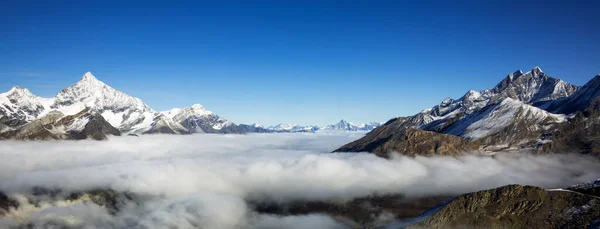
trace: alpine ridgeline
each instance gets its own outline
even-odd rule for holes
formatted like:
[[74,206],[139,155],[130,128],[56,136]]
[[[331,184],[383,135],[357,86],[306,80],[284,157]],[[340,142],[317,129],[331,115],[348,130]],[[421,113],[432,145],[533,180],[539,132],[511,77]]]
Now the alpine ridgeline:
[[[342,119],[342,120],[335,124],[328,125],[320,127],[316,125],[303,126],[296,124],[280,124],[268,127],[263,129],[269,132],[309,132],[320,131],[325,130],[325,131],[329,130],[342,131],[370,131],[382,125],[384,123],[375,122],[371,122],[360,124],[356,124],[346,121]],[[262,128],[261,126],[257,128]]]
[[35,95],[25,88],[15,87],[5,93],[0,94],[0,139],[83,139],[87,138],[100,139],[105,139],[107,135],[134,134],[153,134],[157,133],[170,134],[213,133],[245,133],[242,129],[232,122],[222,118],[198,104],[188,108],[178,109],[162,112],[158,112],[152,109],[140,99],[126,94],[111,87],[94,77],[91,73],[87,71],[80,81],[58,93],[54,98],[43,98]]
[[582,87],[576,86],[549,76],[536,66],[532,71],[524,73],[520,70],[510,74],[493,88],[480,91],[471,90],[457,100],[447,98],[438,105],[409,117],[398,117],[373,130],[364,137],[339,148],[334,152],[371,152],[383,157],[389,157],[391,152],[397,152],[406,155],[456,155],[466,153],[492,154],[499,151],[533,150],[539,152],[577,152],[596,155],[600,154],[600,75],[595,77]]

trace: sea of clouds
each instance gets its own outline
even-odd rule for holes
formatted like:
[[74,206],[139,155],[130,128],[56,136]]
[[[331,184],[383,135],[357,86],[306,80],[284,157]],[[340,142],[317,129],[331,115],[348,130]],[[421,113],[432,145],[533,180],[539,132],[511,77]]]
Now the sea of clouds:
[[[388,160],[366,153],[329,153],[342,145],[361,137],[365,132],[323,132],[321,133],[170,136],[158,135],[135,137],[115,137],[105,141],[0,141],[0,190],[21,203],[21,207],[0,218],[0,228],[30,223],[36,228],[68,227],[75,228],[201,228],[214,229],[241,228],[345,228],[349,226],[323,214],[288,216],[260,214],[252,211],[248,202],[273,201],[284,203],[292,201],[346,200],[367,195],[401,193],[411,197],[439,195],[456,195],[466,192],[492,188],[508,184],[524,184],[555,188],[600,178],[600,162],[595,159],[574,154],[534,155],[519,153],[500,153],[493,156],[436,157],[432,158],[396,156]],[[59,188],[65,192],[84,191],[95,189],[110,189],[149,197],[142,202],[128,204],[115,214],[110,214],[106,209],[88,202],[47,201],[33,205],[27,202],[25,196],[31,194],[33,187]]]

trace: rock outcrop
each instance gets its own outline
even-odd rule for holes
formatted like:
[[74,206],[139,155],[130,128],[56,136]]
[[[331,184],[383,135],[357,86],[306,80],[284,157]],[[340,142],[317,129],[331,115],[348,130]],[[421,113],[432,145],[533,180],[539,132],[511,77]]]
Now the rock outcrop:
[[548,190],[531,186],[509,185],[504,187],[465,194],[457,197],[422,222],[408,227],[413,229],[418,228],[429,228],[433,229],[442,228],[510,228],[514,229],[523,228],[589,228],[592,224],[597,224],[600,217],[600,199],[594,196],[571,191],[555,190]]
[[60,140],[76,140],[87,139],[102,140],[106,139],[108,135],[121,136],[119,130],[112,126],[100,115],[87,108],[74,115],[65,115],[59,112],[52,112],[43,117],[13,130],[0,133],[0,139],[31,140],[47,140],[51,139]]

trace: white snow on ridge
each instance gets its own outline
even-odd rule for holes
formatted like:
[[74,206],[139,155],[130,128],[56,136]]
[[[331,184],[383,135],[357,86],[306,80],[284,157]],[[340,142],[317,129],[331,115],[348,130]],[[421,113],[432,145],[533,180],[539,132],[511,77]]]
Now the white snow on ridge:
[[0,117],[4,115],[17,120],[29,121],[40,118],[52,111],[58,111],[66,115],[74,115],[87,108],[98,113],[112,125],[124,133],[134,133],[139,134],[149,130],[157,125],[159,120],[162,126],[170,128],[177,128],[176,132],[182,130],[177,120],[191,119],[203,123],[215,122],[211,125],[216,131],[234,124],[234,123],[219,117],[199,104],[183,109],[176,108],[165,112],[156,112],[138,98],[128,95],[109,86],[99,80],[91,72],[85,72],[81,80],[58,93],[54,98],[42,98],[33,94],[24,88],[14,87],[8,92],[0,94]]
[[86,72],[80,81],[58,93],[55,100],[53,107],[60,111],[68,115],[74,114],[86,107],[102,110],[112,110],[113,112],[117,112],[128,109],[138,110],[142,112],[147,111],[151,111],[153,110],[138,98],[130,96],[109,86],[98,80],[89,72]]
[[90,120],[91,119],[87,116],[82,116],[75,118],[72,123],[69,124],[66,128],[67,130],[78,131],[78,132],[83,130]]
[[195,132],[205,132],[197,128],[208,125],[213,129],[218,131],[224,128],[236,124],[221,117],[220,117],[211,111],[206,109],[200,104],[195,104],[190,107],[184,108],[176,108],[166,111],[160,112],[178,123],[185,123],[190,124],[190,131]]
[[381,122],[373,122],[358,124],[351,123],[346,121],[342,119],[341,121],[335,124],[325,126],[321,127],[314,125],[303,126],[296,124],[283,124],[283,123],[272,126],[271,125],[265,129],[275,131],[298,132],[304,132],[325,131],[329,130],[340,131],[369,131],[374,129],[384,124]]
[[50,106],[54,100],[53,98],[43,98],[33,94],[28,89],[15,86],[8,91],[4,93],[0,93],[0,114],[4,113],[7,116],[16,116],[24,119],[25,120],[30,121],[41,117],[46,114],[50,111]]
[[[556,115],[513,99],[507,98],[500,103],[477,115],[464,118],[452,129],[447,132],[450,134],[461,136],[470,139],[478,139],[497,133],[512,123],[516,120],[521,119],[533,120],[535,123],[539,123],[544,120],[551,118],[555,123],[562,122],[566,119],[564,115]],[[541,128],[537,126],[532,126],[529,128]],[[522,116],[517,116],[519,114]]]

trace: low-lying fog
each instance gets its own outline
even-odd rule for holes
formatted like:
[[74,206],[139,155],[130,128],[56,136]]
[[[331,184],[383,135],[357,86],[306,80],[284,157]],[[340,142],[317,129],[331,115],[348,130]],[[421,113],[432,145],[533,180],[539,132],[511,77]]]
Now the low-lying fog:
[[373,194],[402,193],[411,196],[458,194],[515,183],[554,188],[600,178],[600,161],[572,154],[537,156],[504,152],[493,157],[466,156],[462,157],[412,158],[400,156],[388,160],[365,153],[328,153],[340,146],[361,137],[365,132],[330,132],[325,133],[221,135],[115,137],[105,141],[0,141],[0,190],[11,197],[22,200],[22,195],[30,194],[33,186],[59,188],[65,191],[83,191],[100,188],[107,188],[155,197],[123,209],[113,216],[104,209],[91,203],[69,204],[55,202],[21,208],[0,219],[0,228],[31,221],[34,225],[54,224],[80,228],[308,228],[342,228],[345,227],[328,216],[316,214],[286,217],[254,213],[246,204],[250,201],[341,200]]

